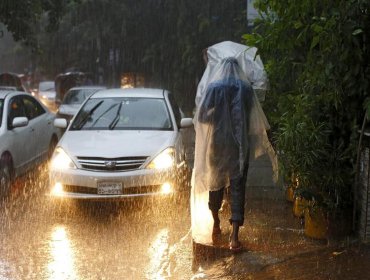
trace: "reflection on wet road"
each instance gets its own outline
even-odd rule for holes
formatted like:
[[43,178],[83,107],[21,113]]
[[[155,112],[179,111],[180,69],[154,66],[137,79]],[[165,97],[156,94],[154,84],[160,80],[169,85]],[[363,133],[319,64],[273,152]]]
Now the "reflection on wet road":
[[68,279],[74,280],[95,279],[190,279],[192,274],[191,269],[191,243],[189,231],[190,224],[188,196],[184,196],[177,200],[159,198],[147,200],[132,200],[117,204],[99,203],[67,203],[60,206],[45,196],[47,189],[47,173],[41,168],[32,175],[27,176],[15,184],[15,193],[10,200],[2,203],[0,241],[0,280],[19,279],[47,279],[51,280]]
[[169,253],[168,234],[169,234],[168,229],[161,229],[157,235],[154,239],[153,242],[148,251],[149,251],[150,260],[147,273],[147,277],[152,279],[156,279],[160,280],[165,278],[165,276],[169,276],[169,270],[168,272],[169,267],[168,258]]
[[50,240],[50,249],[51,259],[48,265],[48,270],[50,274],[49,278],[50,280],[55,279],[59,280],[66,279],[79,279],[76,275],[74,262],[74,258],[73,251],[64,226],[55,226],[52,232]]

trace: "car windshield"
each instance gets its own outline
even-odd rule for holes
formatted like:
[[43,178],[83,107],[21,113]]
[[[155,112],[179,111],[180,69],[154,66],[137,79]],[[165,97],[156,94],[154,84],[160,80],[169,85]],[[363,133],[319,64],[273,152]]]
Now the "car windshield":
[[126,97],[122,98],[95,98],[88,100],[78,113],[69,130],[153,130],[173,130],[172,124],[167,106],[164,99],[160,98],[137,98]]
[[0,128],[2,123],[3,108],[4,100],[2,99],[0,99]]
[[55,91],[55,86],[53,81],[48,81],[46,82],[40,82],[39,87],[39,91]]
[[63,100],[62,104],[66,104],[70,105],[75,104],[81,104],[92,94],[97,91],[99,90],[97,89],[77,89],[75,90],[70,90],[65,96]]

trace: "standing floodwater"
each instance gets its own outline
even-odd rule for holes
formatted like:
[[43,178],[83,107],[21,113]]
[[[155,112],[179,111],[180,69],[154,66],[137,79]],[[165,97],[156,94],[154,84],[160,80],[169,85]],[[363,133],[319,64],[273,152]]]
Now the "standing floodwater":
[[[363,270],[370,259],[370,252],[364,248],[360,250],[352,247],[342,247],[306,238],[303,233],[303,225],[292,215],[290,205],[285,201],[279,188],[266,187],[247,187],[247,204],[246,211],[248,218],[240,233],[247,249],[241,254],[233,255],[228,252],[217,252],[210,258],[194,259],[190,231],[189,195],[175,202],[158,199],[147,201],[133,201],[115,205],[96,204],[95,207],[72,204],[65,208],[57,209],[45,195],[47,188],[47,171],[43,168],[17,181],[15,185],[15,195],[10,201],[2,203],[2,211],[0,215],[0,279],[4,280],[43,279],[74,279],[78,280],[91,279],[107,279],[111,280],[130,279],[249,279],[306,279],[366,279],[367,275]],[[227,207],[221,214],[226,237],[228,233],[226,222]],[[253,163],[253,169],[261,169],[266,162],[261,158],[259,162]]]
[[191,242],[189,232],[190,225],[189,196],[184,194],[179,200],[164,199],[136,200],[126,201],[120,204],[94,203],[87,204],[69,203],[59,209],[47,196],[47,173],[45,167],[18,180],[15,185],[15,193],[12,199],[2,204],[0,236],[1,236],[0,253],[0,279],[8,280],[19,279],[117,279],[165,279],[169,277],[176,279],[190,279],[192,275],[191,266]]

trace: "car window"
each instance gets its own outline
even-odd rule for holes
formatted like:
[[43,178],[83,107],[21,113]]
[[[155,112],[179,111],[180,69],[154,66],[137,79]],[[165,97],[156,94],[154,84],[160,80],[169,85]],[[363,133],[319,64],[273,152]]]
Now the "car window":
[[12,129],[12,123],[14,118],[19,117],[26,117],[25,109],[21,98],[20,96],[12,97],[9,103],[8,118],[8,122],[7,124],[9,129]]
[[0,128],[2,124],[3,109],[4,100],[2,99],[0,99]]
[[81,104],[92,94],[97,91],[99,90],[97,89],[80,89],[78,90],[72,90],[67,93],[64,98],[62,104],[70,104],[68,105],[77,104]]
[[127,130],[173,130],[173,128],[167,106],[165,100],[162,98],[128,98],[96,98],[88,100],[77,115],[71,126],[71,130]]
[[177,103],[172,94],[169,94],[168,97],[174,114],[176,121],[178,127],[180,127],[181,121],[181,112],[179,107]]
[[27,118],[30,120],[35,118],[45,113],[45,111],[44,109],[36,100],[29,96],[22,96],[23,103],[25,108]]

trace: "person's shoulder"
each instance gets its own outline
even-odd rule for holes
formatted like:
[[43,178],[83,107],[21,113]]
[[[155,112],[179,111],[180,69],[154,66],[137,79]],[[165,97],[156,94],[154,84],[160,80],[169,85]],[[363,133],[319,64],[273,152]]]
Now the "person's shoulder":
[[226,88],[234,86],[238,84],[238,81],[234,78],[223,78],[225,79],[216,80],[210,83],[207,88],[210,89],[222,88]]
[[220,80],[217,80],[210,83],[207,87],[207,91],[213,91],[229,89],[232,90],[238,90],[240,89],[247,92],[251,92],[254,90],[253,89],[250,82],[240,79],[232,77],[231,77]]
[[253,92],[253,89],[251,83],[249,81],[238,79],[236,82],[239,86],[247,92]]
[[228,84],[226,80],[216,80],[210,83],[209,84],[207,87],[209,89],[213,89],[217,88],[224,87],[228,86]]

